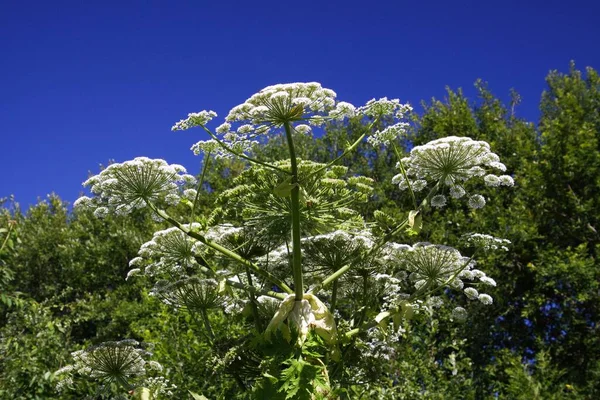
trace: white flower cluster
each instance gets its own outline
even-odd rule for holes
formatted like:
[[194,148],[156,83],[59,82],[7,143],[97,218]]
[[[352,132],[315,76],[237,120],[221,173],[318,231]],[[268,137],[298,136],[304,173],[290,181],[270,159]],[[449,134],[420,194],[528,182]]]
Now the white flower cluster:
[[[197,265],[196,261],[194,257],[199,251],[198,247],[202,245],[201,243],[187,235],[177,228],[172,227],[167,229],[155,232],[152,239],[141,246],[137,257],[133,259],[129,262],[130,267],[134,267],[128,274],[127,278],[142,273],[151,276],[166,273],[173,275],[185,275],[185,270],[189,268]],[[184,225],[187,229],[197,229],[201,227],[199,223]],[[144,267],[143,272],[140,267]]]
[[216,242],[222,244],[226,244],[233,236],[241,234],[244,232],[244,229],[240,227],[236,227],[230,224],[223,224],[219,225],[216,225],[209,228],[208,229],[205,236],[208,240]]
[[146,157],[138,157],[133,160],[120,163],[111,164],[97,175],[93,176],[84,182],[83,186],[88,186],[94,197],[82,196],[74,202],[74,208],[89,208],[94,210],[94,214],[100,218],[112,213],[120,215],[126,215],[137,209],[146,207],[148,203],[157,203],[161,202],[171,205],[179,204],[182,192],[187,186],[196,184],[196,179],[191,175],[187,174],[183,166],[176,164],[169,164],[161,159],[150,159]]
[[173,131],[180,130],[186,130],[197,126],[201,126],[205,125],[218,115],[213,111],[202,110],[204,111],[188,114],[188,118],[180,121],[175,124],[172,128]]
[[224,299],[219,291],[218,282],[213,279],[205,279],[195,276],[190,277],[184,277],[178,281],[159,280],[150,292],[150,296],[155,296],[161,299],[167,305],[177,308],[184,308],[192,312],[204,312],[211,309],[220,308],[224,305]]
[[[151,356],[151,353],[141,348],[139,343],[134,340],[128,339],[116,342],[105,342],[99,345],[91,347],[87,349],[78,351],[71,353],[75,363],[64,367],[57,371],[55,375],[77,373],[109,383],[113,382],[121,384],[127,384],[132,379],[145,375],[148,370],[153,370],[162,371],[162,366],[158,363],[154,361],[146,361],[145,358]],[[71,382],[68,377],[66,382]]]
[[[406,114],[413,110],[409,104],[404,104],[400,103],[399,99],[393,99],[389,100],[385,97],[378,100],[374,99],[367,102],[365,106],[359,107],[356,111],[357,114],[366,116],[372,119],[379,118],[381,122],[388,124],[383,129],[378,130],[372,135],[367,138],[367,142],[376,147],[384,145],[385,146],[389,145],[405,134],[409,124],[405,122],[399,121],[405,118]],[[388,121],[394,121],[390,125]]]
[[172,397],[174,393],[173,394],[173,390],[177,389],[176,385],[170,383],[169,379],[163,378],[165,377],[149,377],[145,379],[142,386],[148,388],[151,394],[151,398],[155,398]]
[[[352,233],[342,230],[337,230],[330,233],[301,238],[303,253],[303,265],[306,278],[310,280],[314,271],[325,271],[332,272],[350,263],[360,264],[362,260],[361,256],[365,255],[373,246],[374,242],[370,233],[365,231],[356,233]],[[272,250],[267,254],[258,258],[257,263],[276,275],[284,277],[289,276],[291,255],[291,248],[284,244]]]
[[[465,280],[469,281],[478,280],[480,285],[496,286],[496,282],[482,271],[474,269],[476,263],[468,257],[463,257],[458,250],[448,246],[436,245],[420,241],[412,246],[393,244],[387,245],[385,259],[398,264],[402,271],[406,271],[409,280],[416,290],[425,290],[447,285],[454,289],[463,290],[466,296],[471,300],[478,299],[482,304],[492,304],[492,298],[488,294],[480,293],[473,287],[465,287]],[[387,275],[382,275],[391,287],[400,290],[404,281],[404,276],[396,274],[394,278]],[[399,291],[401,295],[396,299],[394,295],[388,302],[392,303],[397,300],[402,300],[407,296]]]
[[377,131],[372,135],[367,138],[367,142],[376,147],[383,145],[388,146],[401,137],[406,134],[407,129],[409,124],[405,122],[399,122],[397,123]]
[[[488,172],[485,168],[490,168],[504,172],[507,168],[501,163],[498,156],[490,150],[489,143],[482,141],[475,141],[470,138],[452,136],[432,141],[422,146],[413,147],[409,157],[403,158],[401,161],[406,171],[408,182],[402,173],[394,176],[392,182],[399,185],[400,190],[408,189],[409,184],[414,192],[422,191],[429,185],[439,184],[443,188],[448,186],[450,197],[458,199],[464,197],[467,193],[463,184],[473,178],[483,177],[486,186],[513,186],[514,182],[511,176],[505,175],[498,176]],[[476,209],[484,206],[486,202],[483,196],[476,194],[469,196],[468,203],[469,207]],[[431,197],[431,206],[440,208],[445,206],[447,202],[446,194],[439,194]]]
[[305,120],[310,124],[318,126],[322,124],[325,113],[333,113],[337,118],[341,115],[352,114],[354,111],[354,107],[344,102],[340,107],[336,107],[336,93],[330,89],[324,88],[317,81],[307,83],[294,83],[273,85],[265,88],[253,95],[243,103],[233,108],[226,117],[227,124],[237,122],[248,124],[238,127],[237,132],[243,134],[254,132],[261,134],[267,134],[272,126],[280,126],[286,122]]
[[404,104],[400,103],[399,99],[394,99],[388,100],[386,96],[378,100],[372,99],[365,104],[367,105],[357,108],[357,114],[364,115],[371,118],[384,117],[393,117],[397,119],[401,119],[413,109],[409,104]]
[[468,265],[470,261],[468,258],[461,256],[460,252],[452,247],[440,245],[436,245],[424,242],[420,242],[406,248],[401,248],[396,255],[396,259],[400,262],[402,269],[408,272],[410,281],[412,282],[417,290],[426,287],[430,288],[448,284],[454,287],[462,287],[462,282],[458,282],[456,278],[453,282],[447,282],[450,278]]
[[369,232],[365,231],[357,233],[352,233],[341,230],[336,231],[324,234],[303,238],[301,241],[305,250],[304,255],[304,263],[308,266],[312,266],[318,268],[326,267],[333,270],[338,269],[350,263],[360,262],[362,256],[373,247],[374,243],[372,236]]
[[507,246],[511,244],[510,240],[495,237],[490,235],[477,233],[472,233],[463,235],[463,240],[465,240],[468,245],[476,247],[485,250],[502,250],[507,251],[509,250]]
[[[324,88],[317,82],[277,84],[265,88],[253,95],[243,103],[231,109],[226,118],[224,123],[216,128],[216,134],[223,136],[219,139],[232,151],[228,151],[213,140],[201,141],[192,146],[192,150],[195,154],[211,152],[215,157],[220,158],[232,157],[233,152],[240,154],[248,153],[259,142],[256,138],[271,133],[274,129],[278,129],[285,123],[293,123],[304,122],[291,127],[298,133],[307,135],[312,133],[312,126],[321,126],[329,119],[341,120],[355,115],[355,108],[352,104],[344,102],[336,103],[336,93],[330,89]],[[203,125],[216,115],[211,112],[202,112],[195,114],[190,114],[190,118],[175,125],[174,129],[182,127],[186,129],[193,126]],[[199,125],[198,121],[204,122]]]

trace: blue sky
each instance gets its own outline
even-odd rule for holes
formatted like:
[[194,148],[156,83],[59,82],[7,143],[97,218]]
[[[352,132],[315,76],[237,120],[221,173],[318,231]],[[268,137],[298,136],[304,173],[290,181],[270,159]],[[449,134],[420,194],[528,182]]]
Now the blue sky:
[[581,68],[590,66],[600,70],[600,1],[413,1],[252,1],[11,1],[5,0],[0,3],[0,127],[1,149],[0,198],[13,194],[24,208],[53,191],[71,203],[78,197],[88,173],[109,160],[123,161],[142,155],[182,164],[195,174],[200,166],[188,147],[205,137],[202,131],[170,132],[171,125],[191,112],[212,108],[223,118],[229,109],[269,84],[299,81],[317,81],[337,92],[339,99],[359,105],[374,97],[391,96],[415,104],[432,97],[443,98],[445,86],[461,87],[471,96],[475,79],[485,79],[494,93],[507,100],[510,87],[516,89],[524,99],[519,114],[534,121],[546,74],[553,69],[567,71],[571,59]]

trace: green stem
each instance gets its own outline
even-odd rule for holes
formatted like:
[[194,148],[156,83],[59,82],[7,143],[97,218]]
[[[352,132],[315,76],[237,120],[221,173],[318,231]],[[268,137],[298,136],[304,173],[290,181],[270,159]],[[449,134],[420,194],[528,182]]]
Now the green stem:
[[[262,332],[262,327],[261,327],[256,298],[253,292],[252,291],[248,291],[249,299],[250,297],[251,306],[253,314],[255,321],[255,326],[258,332]],[[250,272],[249,268],[246,268],[246,273],[248,281],[250,287],[252,287],[252,276]]]
[[291,189],[292,236],[292,266],[294,282],[295,300],[300,302],[303,298],[304,293],[303,282],[301,243],[300,216],[300,189],[298,179],[298,169],[296,156],[290,123],[286,122],[284,125],[290,155],[291,177],[291,184],[295,186]]
[[196,209],[200,194],[203,182],[204,182],[205,174],[208,166],[210,162],[210,155],[211,155],[210,151],[205,154],[203,161],[203,166],[200,179],[197,186],[197,190],[195,198],[193,203],[192,212],[191,217],[192,215],[192,221],[194,218]]
[[207,340],[210,343],[212,343],[212,339],[208,332],[206,328],[202,329],[202,326],[198,320],[196,316],[196,313],[186,306],[188,308],[189,314],[191,317],[196,326],[196,327]]
[[333,273],[328,277],[316,285],[312,288],[310,290],[311,293],[316,294],[319,290],[333,282],[349,270],[353,266],[350,264],[347,265],[339,269]]
[[250,261],[242,257],[236,253],[218,244],[207,239],[201,234],[192,230],[187,228],[167,214],[165,211],[157,209],[152,203],[147,202],[154,212],[187,235],[197,240],[211,248],[240,263],[244,266],[249,268],[270,282],[276,285],[286,292],[290,294],[294,292],[284,282],[267,271],[264,270]]
[[329,311],[333,314],[334,312],[337,300],[338,285],[338,281],[336,280],[335,280],[332,287],[331,305]]
[[204,309],[200,311],[200,313],[202,317],[205,328],[206,329],[211,340],[211,342],[213,342],[215,337],[206,311]]
[[211,137],[213,139],[224,149],[228,152],[236,156],[246,160],[252,163],[264,166],[268,168],[273,169],[277,171],[282,172],[289,175],[289,171],[280,168],[268,163],[260,161],[245,155],[241,153],[236,152],[231,149],[222,141],[206,127],[202,125],[200,125]]

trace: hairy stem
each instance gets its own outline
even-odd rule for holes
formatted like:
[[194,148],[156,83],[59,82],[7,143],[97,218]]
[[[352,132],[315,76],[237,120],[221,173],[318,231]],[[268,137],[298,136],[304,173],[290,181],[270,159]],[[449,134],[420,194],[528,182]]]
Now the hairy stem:
[[290,157],[291,173],[291,183],[293,187],[290,194],[291,198],[292,228],[292,266],[294,283],[295,301],[301,301],[304,295],[301,246],[300,213],[300,189],[298,179],[298,169],[296,156],[292,134],[292,129],[289,122],[284,123]]

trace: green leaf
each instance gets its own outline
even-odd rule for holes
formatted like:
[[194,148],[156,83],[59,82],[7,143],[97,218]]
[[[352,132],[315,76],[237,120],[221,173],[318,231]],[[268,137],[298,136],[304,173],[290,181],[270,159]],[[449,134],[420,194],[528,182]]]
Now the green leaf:
[[423,224],[422,220],[422,216],[418,210],[411,210],[409,213],[408,220],[409,228],[408,226],[407,232],[412,235],[414,235],[419,234],[422,228]]
[[205,396],[197,394],[197,393],[190,391],[188,391],[194,400],[208,400]]

